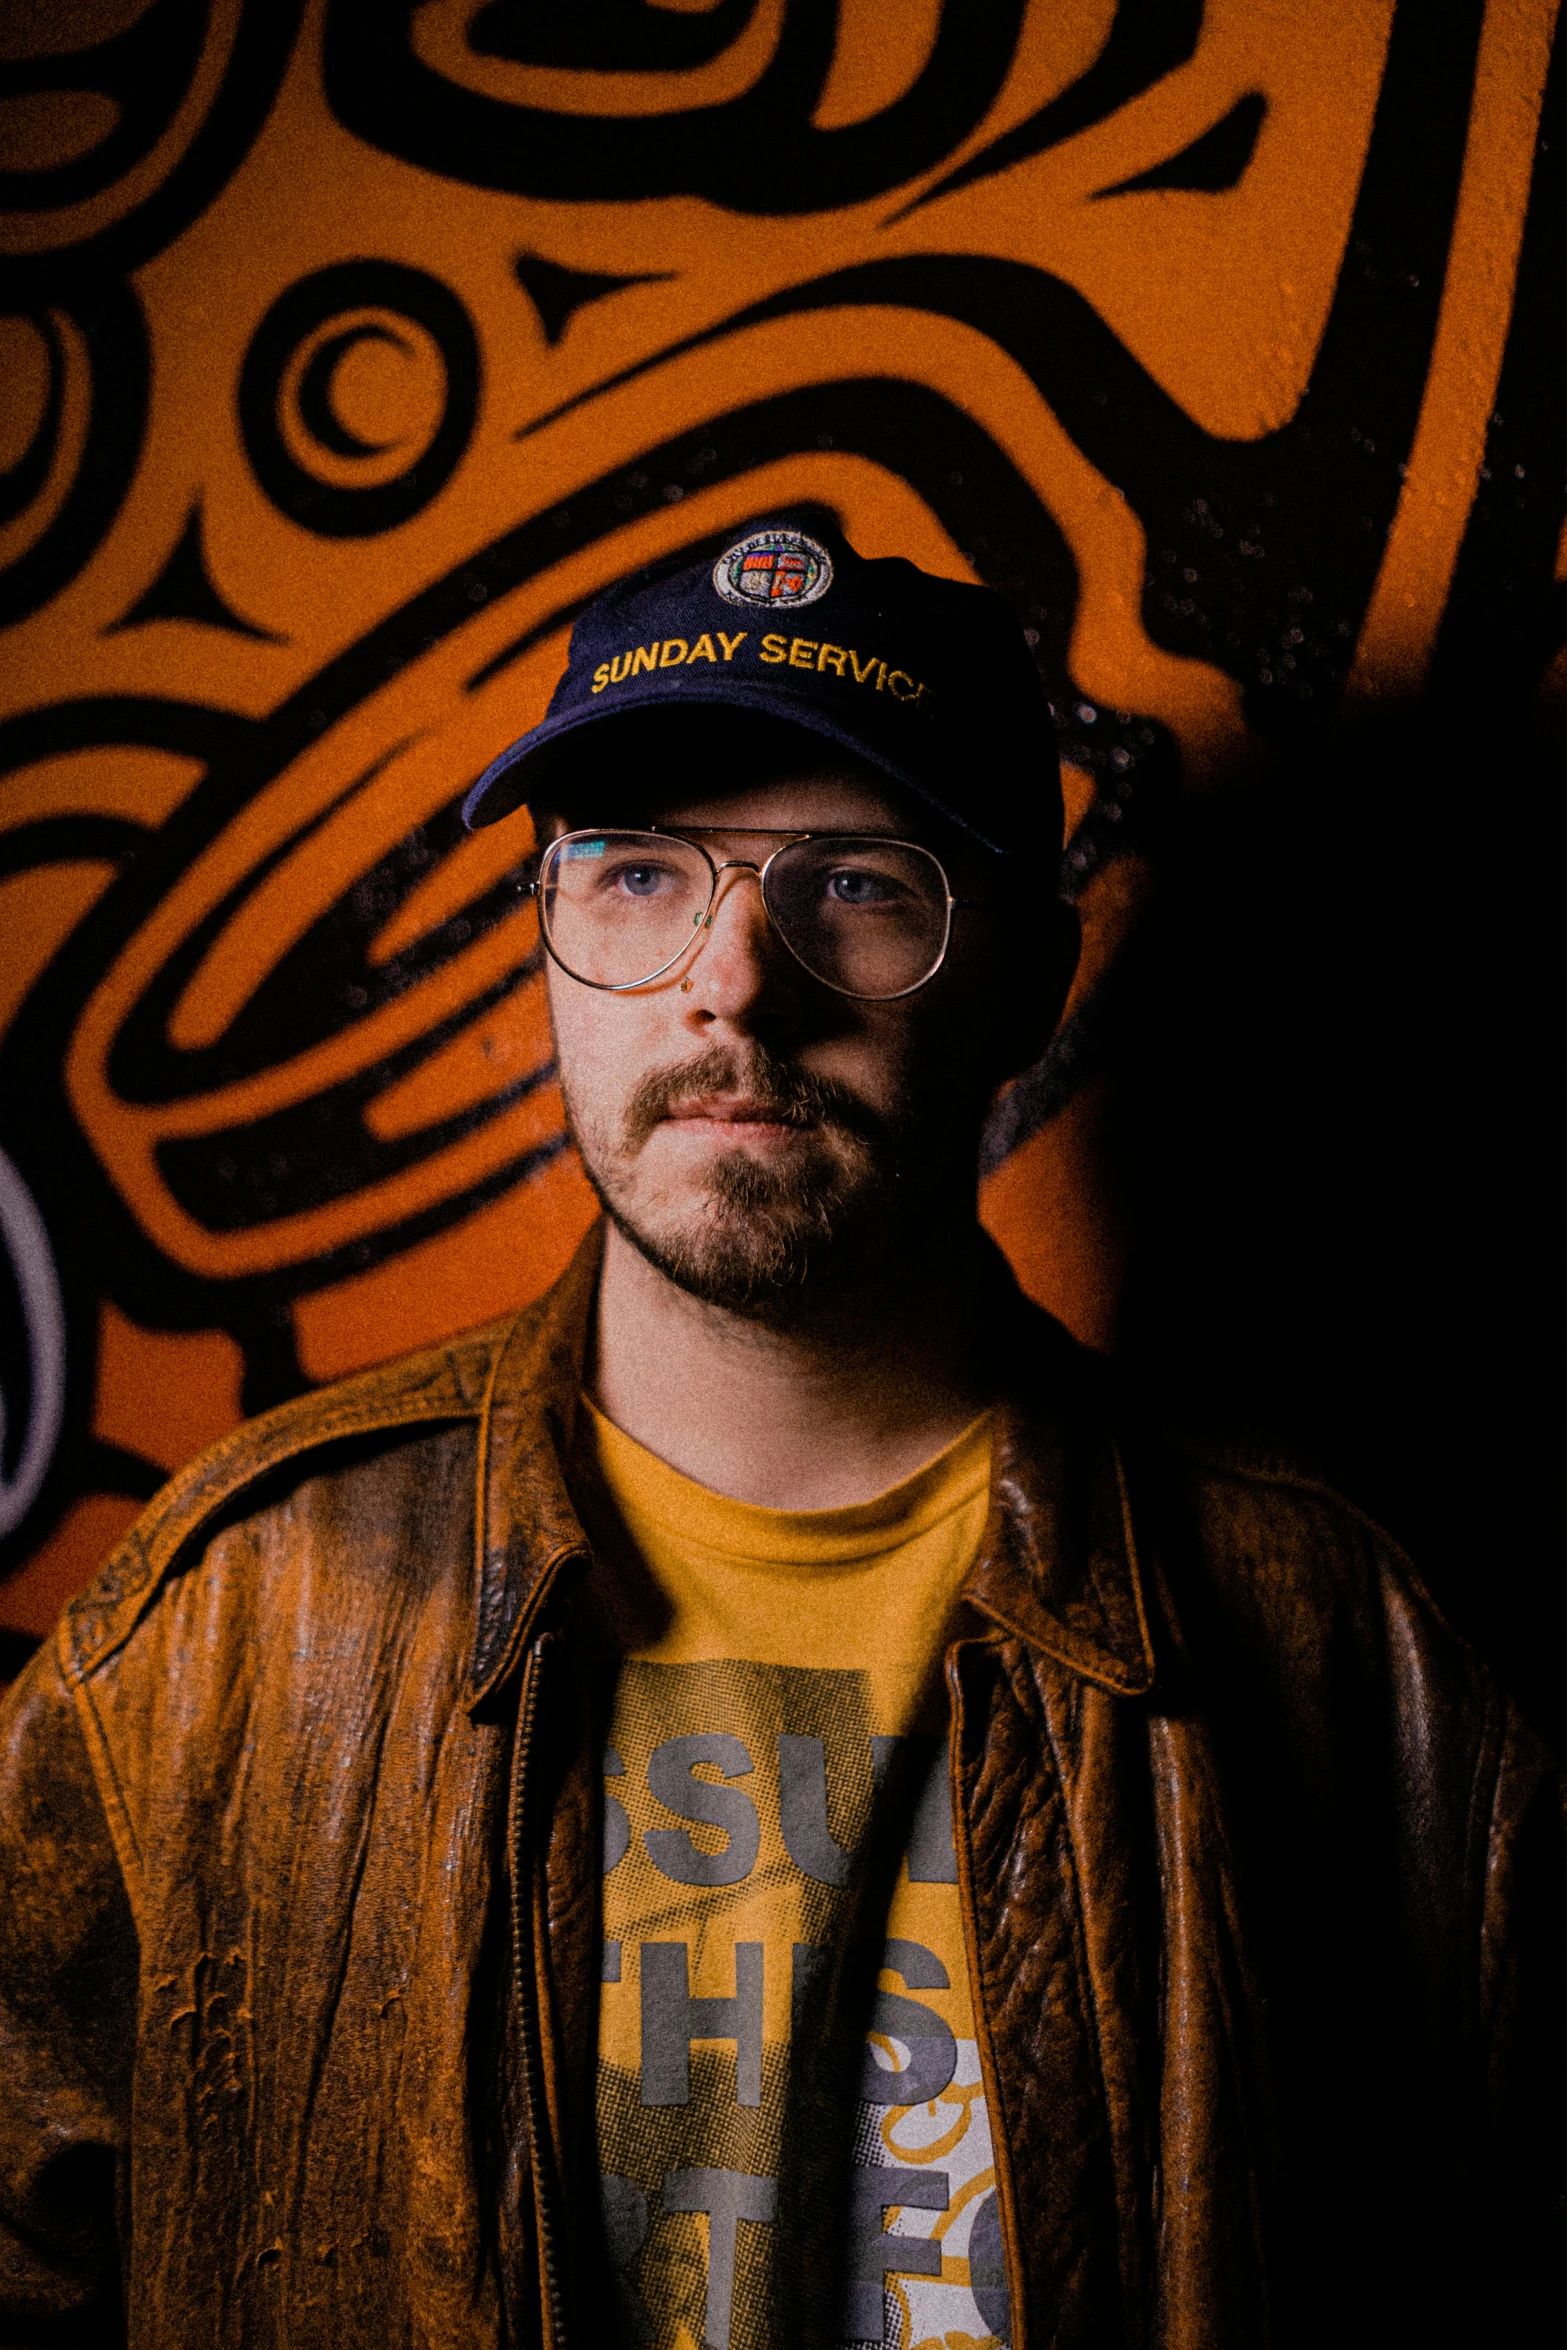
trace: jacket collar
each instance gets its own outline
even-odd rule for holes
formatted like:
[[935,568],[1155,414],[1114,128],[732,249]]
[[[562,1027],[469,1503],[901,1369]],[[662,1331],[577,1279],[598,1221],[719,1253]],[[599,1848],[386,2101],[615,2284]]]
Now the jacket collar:
[[1143,1695],[1152,1687],[1155,1667],[1120,1454],[1109,1429],[1087,1413],[1061,1412],[1058,1399],[1025,1395],[1008,1397],[997,1419],[990,1521],[965,1592],[972,1605],[1000,1626],[1116,1695]]
[[[998,1343],[1006,1362],[995,1440],[991,1515],[964,1595],[982,1615],[1085,1678],[1121,1695],[1143,1694],[1153,1683],[1154,1665],[1124,1484],[1099,1367],[1051,1319],[1024,1301],[997,1251],[991,1269]],[[476,1707],[497,1693],[515,1669],[563,1570],[591,1555],[565,1480],[603,1244],[602,1221],[591,1229],[564,1275],[540,1303],[518,1316],[498,1351],[481,1416],[476,1527],[478,1606],[469,1704]]]

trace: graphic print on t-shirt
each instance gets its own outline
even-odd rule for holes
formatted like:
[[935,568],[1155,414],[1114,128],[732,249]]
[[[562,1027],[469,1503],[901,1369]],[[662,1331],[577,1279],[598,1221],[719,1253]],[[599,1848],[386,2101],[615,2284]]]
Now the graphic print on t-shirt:
[[896,2344],[899,2350],[977,2350],[1007,2338],[1007,2299],[989,2130],[973,2022],[952,1841],[945,1738],[883,1729],[869,1671],[729,1660],[669,1663],[630,1659],[620,1666],[606,1770],[604,1926],[598,2122],[606,2217],[629,2341],[666,2350],[783,2350],[784,2345]]

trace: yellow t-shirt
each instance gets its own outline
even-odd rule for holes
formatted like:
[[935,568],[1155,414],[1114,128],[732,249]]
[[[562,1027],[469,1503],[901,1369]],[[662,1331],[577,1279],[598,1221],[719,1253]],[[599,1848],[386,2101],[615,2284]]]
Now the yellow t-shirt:
[[988,2123],[976,2047],[951,1830],[942,1660],[987,1513],[989,1416],[902,1485],[862,1505],[799,1514],[730,1501],[677,1474],[587,1405],[581,1418],[598,1606],[616,1664],[606,1764],[604,1967],[599,2049],[598,2156],[628,2341],[669,2350],[793,2350],[796,2344],[986,2345],[1007,2337],[1006,2294]]

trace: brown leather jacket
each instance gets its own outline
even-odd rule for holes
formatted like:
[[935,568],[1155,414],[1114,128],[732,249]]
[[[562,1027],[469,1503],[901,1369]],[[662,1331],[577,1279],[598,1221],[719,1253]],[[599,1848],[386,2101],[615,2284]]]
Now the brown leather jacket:
[[[593,2163],[602,1733],[572,1593],[591,1561],[561,1470],[597,1261],[591,1245],[552,1296],[517,1320],[300,1400],[234,1433],[173,1482],[68,1616],[0,1712],[0,2341],[325,2350],[595,2345],[608,2339]],[[1559,2325],[1567,1935],[1561,1786],[1545,1757],[1379,1533],[1332,1493],[1278,1467],[1198,1454],[1120,1422],[1061,1333],[1015,1301],[999,1313],[1007,1389],[990,1521],[968,1592],[988,1630],[949,1655],[959,1865],[1009,2248],[1014,2350],[1152,2343],[1164,2350],[1534,2340],[1537,2292]]]

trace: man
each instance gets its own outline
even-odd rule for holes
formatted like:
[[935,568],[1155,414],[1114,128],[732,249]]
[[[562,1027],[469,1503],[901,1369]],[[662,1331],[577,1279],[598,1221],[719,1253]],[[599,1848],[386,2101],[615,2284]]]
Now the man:
[[532,809],[550,1005],[571,1125],[607,1215],[557,1290],[514,1321],[301,1400],[228,1438],[171,1485],[21,1681],[0,1723],[0,2341],[323,2345],[1160,2344],[1521,2342],[1560,2276],[1565,1923],[1561,1786],[1546,1759],[1374,1527],[1290,1469],[1166,1439],[1015,1288],[975,1222],[975,1147],[988,1100],[1049,1036],[1072,963],[1049,718],[1017,624],[999,602],[786,520],[611,590],[582,616],[548,717],[479,779],[471,823]]

